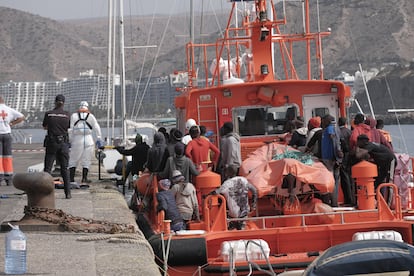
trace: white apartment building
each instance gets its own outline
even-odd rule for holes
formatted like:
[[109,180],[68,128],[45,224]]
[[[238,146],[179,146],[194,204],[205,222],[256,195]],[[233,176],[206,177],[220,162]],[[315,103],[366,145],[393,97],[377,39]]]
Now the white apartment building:
[[[108,89],[107,76],[104,74],[94,74],[93,69],[88,71],[80,73],[78,78],[70,79],[65,79],[60,81],[38,82],[14,82],[0,83],[0,93],[4,98],[7,105],[26,114],[36,112],[44,112],[54,107],[54,99],[57,94],[63,94],[66,98],[65,109],[71,112],[75,112],[78,106],[81,101],[87,101],[93,109],[107,110],[108,100],[107,87]],[[159,107],[160,112],[164,109],[173,108],[174,98],[176,93],[170,85],[169,77],[160,77],[138,82],[126,81],[126,92],[127,114],[135,114],[138,108],[143,108],[139,113],[149,114]],[[120,76],[118,75],[114,77],[115,89],[115,110],[117,114],[121,115]]]

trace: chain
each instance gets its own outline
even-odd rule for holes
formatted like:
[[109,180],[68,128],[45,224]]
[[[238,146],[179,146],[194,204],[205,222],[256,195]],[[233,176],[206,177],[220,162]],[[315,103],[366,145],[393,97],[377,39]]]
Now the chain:
[[113,223],[106,221],[95,220],[86,218],[73,216],[64,212],[59,209],[53,209],[41,207],[33,207],[25,206],[24,211],[25,215],[51,223],[61,225],[67,231],[75,232],[96,233],[107,233],[111,234],[120,233],[136,233],[136,229],[134,225],[129,224],[117,223]]

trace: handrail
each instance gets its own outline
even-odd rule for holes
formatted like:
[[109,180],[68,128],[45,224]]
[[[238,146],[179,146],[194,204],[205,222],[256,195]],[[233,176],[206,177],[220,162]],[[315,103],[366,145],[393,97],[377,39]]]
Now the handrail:
[[[384,219],[388,218],[392,215],[393,216],[397,219],[402,219],[403,216],[402,213],[401,198],[398,191],[398,187],[393,183],[383,183],[378,186],[376,191],[377,199],[377,207],[379,211],[380,219]],[[393,189],[393,193],[392,194],[393,198],[394,208],[393,207],[394,212],[391,210],[387,202],[381,192],[381,188],[389,187]]]
[[[383,183],[377,187],[377,200],[378,204],[377,209],[344,211],[339,211],[319,213],[297,214],[287,215],[265,216],[258,217],[236,218],[227,218],[227,222],[238,221],[257,221],[261,222],[261,228],[266,230],[266,220],[273,220],[291,218],[301,218],[301,224],[297,227],[307,227],[306,220],[307,217],[313,217],[327,215],[334,215],[340,217],[340,224],[346,224],[345,215],[351,212],[354,214],[357,213],[378,213],[379,220],[401,219],[403,218],[401,206],[401,199],[398,193],[398,188],[395,184],[391,183]],[[394,208],[391,210],[383,196],[380,191],[382,187],[390,187],[394,190],[393,195]]]
[[282,219],[300,217],[301,219],[301,225],[297,227],[305,227],[309,226],[306,223],[305,218],[308,217],[312,217],[324,215],[334,215],[338,216],[339,215],[341,219],[341,223],[339,224],[346,224],[345,218],[345,214],[350,213],[348,212],[357,213],[377,213],[379,209],[373,209],[371,210],[356,210],[343,212],[339,211],[333,212],[315,213],[301,214],[287,215],[265,216],[258,217],[236,218],[228,218],[227,220],[228,222],[235,221],[262,221],[263,229],[266,229],[265,224],[266,220],[269,220]]

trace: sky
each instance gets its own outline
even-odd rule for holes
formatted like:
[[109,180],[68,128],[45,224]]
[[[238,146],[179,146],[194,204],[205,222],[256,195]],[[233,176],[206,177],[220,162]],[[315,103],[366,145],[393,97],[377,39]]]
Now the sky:
[[[28,12],[37,15],[57,20],[76,19],[102,17],[108,16],[108,0],[0,0],[0,6],[12,8]],[[176,13],[180,10],[189,10],[190,0],[123,0],[124,12],[125,16],[138,14],[151,15],[155,12],[161,14],[169,14],[172,12]],[[203,2],[205,10],[220,9],[230,5],[224,0],[194,0],[195,9],[200,9]]]

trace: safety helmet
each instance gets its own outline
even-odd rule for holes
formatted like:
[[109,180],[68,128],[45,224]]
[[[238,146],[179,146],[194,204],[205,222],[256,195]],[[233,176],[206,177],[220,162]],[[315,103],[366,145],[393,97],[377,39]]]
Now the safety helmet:
[[79,107],[82,108],[83,107],[84,108],[88,108],[88,102],[86,101],[81,101]]
[[196,121],[193,119],[191,118],[187,120],[185,126],[188,131],[191,127],[196,125]]

